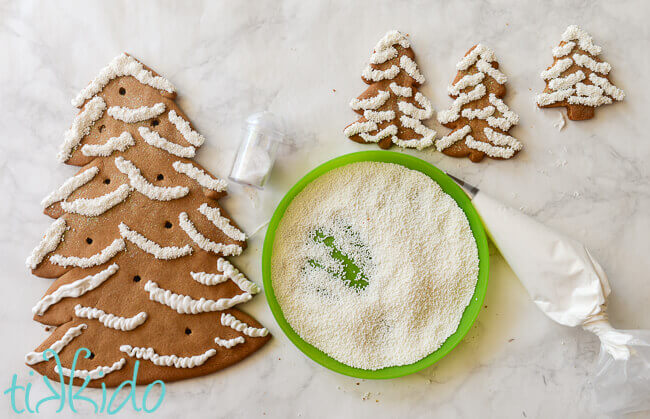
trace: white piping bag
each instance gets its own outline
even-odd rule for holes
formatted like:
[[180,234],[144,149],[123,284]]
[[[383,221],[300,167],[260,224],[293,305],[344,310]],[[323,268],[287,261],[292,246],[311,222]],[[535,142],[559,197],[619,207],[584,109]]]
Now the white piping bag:
[[618,330],[613,328],[609,322],[606,314],[607,298],[611,291],[606,274],[584,245],[538,222],[526,215],[497,201],[476,188],[450,175],[468,193],[485,226],[489,236],[526,289],[537,306],[550,318],[560,324],[573,327],[580,326],[584,329],[597,335],[601,342],[601,349],[596,370],[593,375],[593,387],[602,413],[619,414],[650,409],[650,330]]

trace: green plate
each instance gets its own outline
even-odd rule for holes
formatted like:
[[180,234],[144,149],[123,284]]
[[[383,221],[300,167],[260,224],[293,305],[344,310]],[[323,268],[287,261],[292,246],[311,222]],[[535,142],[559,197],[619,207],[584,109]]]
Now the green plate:
[[[307,356],[330,370],[349,376],[366,379],[385,379],[399,377],[414,373],[430,366],[448,354],[463,338],[471,328],[481,308],[487,288],[489,257],[488,245],[485,232],[479,217],[470,200],[460,187],[449,177],[431,164],[407,154],[385,151],[367,151],[344,155],[324,163],[307,174],[289,190],[276,209],[270,221],[264,241],[262,267],[265,292],[271,311],[283,331],[294,344]],[[422,172],[436,181],[445,192],[452,197],[465,212],[478,247],[479,263],[479,274],[474,296],[465,310],[457,331],[449,337],[439,349],[413,364],[385,368],[374,371],[351,367],[332,358],[303,340],[291,327],[285,318],[274,293],[271,275],[271,262],[275,232],[286,210],[296,195],[302,191],[304,187],[320,176],[335,168],[360,161],[375,161],[399,164],[408,168]]]

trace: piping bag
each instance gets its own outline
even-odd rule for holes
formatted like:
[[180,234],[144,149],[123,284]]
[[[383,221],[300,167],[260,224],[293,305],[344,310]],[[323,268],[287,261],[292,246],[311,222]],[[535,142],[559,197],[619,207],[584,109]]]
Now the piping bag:
[[597,403],[602,413],[619,414],[650,409],[650,330],[616,330],[607,319],[607,298],[611,290],[606,274],[584,245],[536,221],[532,218],[499,202],[475,187],[453,176],[448,175],[461,186],[470,197],[491,239],[526,289],[534,302],[546,315],[556,322],[566,326],[582,328],[597,335],[601,344],[600,354],[592,379]]

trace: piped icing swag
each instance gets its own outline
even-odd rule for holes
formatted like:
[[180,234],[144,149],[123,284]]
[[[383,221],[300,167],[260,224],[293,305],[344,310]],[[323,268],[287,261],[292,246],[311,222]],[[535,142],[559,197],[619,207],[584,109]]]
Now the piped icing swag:
[[433,109],[429,100],[416,89],[426,81],[416,63],[408,39],[400,32],[394,30],[387,33],[377,44],[367,66],[362,73],[362,80],[370,85],[360,96],[350,102],[350,107],[362,116],[359,120],[347,126],[344,130],[345,135],[351,140],[362,143],[376,143],[382,148],[390,148],[392,144],[402,147],[423,149],[432,145],[436,134],[435,131],[425,126],[422,121],[432,117]]
[[[32,310],[36,321],[58,327],[37,349],[26,356],[26,363],[43,375],[59,381],[61,375],[74,378],[76,385],[88,380],[90,386],[114,386],[132,377],[136,359],[140,361],[138,385],[161,379],[166,381],[206,374],[239,361],[261,347],[268,339],[268,331],[252,318],[234,307],[250,300],[261,289],[224,258],[243,252],[246,236],[215,201],[226,193],[226,183],[190,160],[206,139],[193,128],[174,101],[175,91],[171,83],[128,55],[122,54],[114,59],[72,102],[81,109],[60,146],[59,160],[83,168],[42,200],[45,212],[56,219],[27,260],[26,265],[38,276],[58,278]],[[79,360],[75,370],[71,369],[75,351],[82,347],[88,348],[93,356]],[[62,365],[60,370],[45,352],[49,348],[58,354]],[[222,313],[248,326],[233,328],[234,320],[223,325]]]

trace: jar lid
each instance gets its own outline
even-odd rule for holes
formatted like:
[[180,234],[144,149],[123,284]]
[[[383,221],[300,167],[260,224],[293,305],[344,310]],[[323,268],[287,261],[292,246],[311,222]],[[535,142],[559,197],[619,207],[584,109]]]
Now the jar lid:
[[246,119],[246,123],[251,126],[274,137],[274,140],[281,142],[285,136],[285,129],[283,121],[279,117],[268,111],[263,111],[251,115]]

